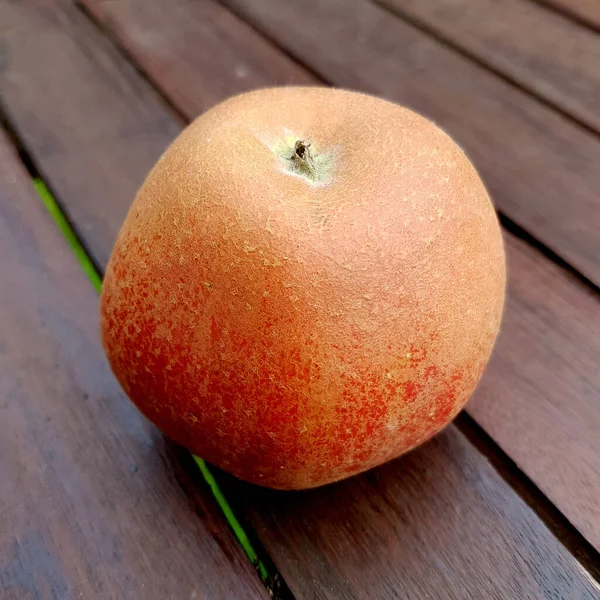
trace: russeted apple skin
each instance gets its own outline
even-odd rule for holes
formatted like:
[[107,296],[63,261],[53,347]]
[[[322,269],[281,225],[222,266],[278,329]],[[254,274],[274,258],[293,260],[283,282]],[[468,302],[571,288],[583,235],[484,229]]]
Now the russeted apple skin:
[[202,115],[181,133],[155,165],[137,195],[119,235],[106,272],[101,299],[101,327],[103,342],[111,367],[128,396],[166,435],[213,464],[247,481],[282,489],[308,488],[340,480],[399,456],[436,434],[456,416],[474,390],[488,360],[499,329],[505,292],[505,261],[500,226],[485,188],[463,151],[434,124],[406,108],[366,95],[342,90],[292,87],[261,90],[233,97]]

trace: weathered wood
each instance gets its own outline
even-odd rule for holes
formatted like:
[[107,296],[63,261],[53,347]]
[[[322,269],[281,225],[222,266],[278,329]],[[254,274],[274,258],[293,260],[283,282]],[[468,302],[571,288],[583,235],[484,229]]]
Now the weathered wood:
[[482,456],[475,453],[469,443],[452,426],[430,443],[400,459],[359,477],[318,490],[296,493],[278,493],[248,486],[236,486],[236,496],[291,589],[297,600],[341,600],[409,598],[413,600],[517,599],[567,598],[580,600],[597,598],[598,591],[573,558],[504,482]]
[[435,0],[376,0],[402,17],[406,17],[467,52],[524,88],[529,90],[595,130],[600,132],[600,113],[597,108],[600,101],[600,43],[597,34],[588,30],[533,1],[513,0],[459,0],[451,2]]
[[315,83],[315,79],[229,11],[213,0],[122,0],[118,2],[99,0],[79,0],[97,20],[108,28],[152,80],[158,83],[161,90],[188,119],[192,119],[223,99],[252,89],[277,85],[306,85]]
[[229,530],[208,490],[198,491],[193,504],[177,483],[176,476],[187,479],[180,460],[174,460],[172,446],[148,423],[122,394],[108,367],[98,340],[98,298],[37,195],[17,156],[0,131],[0,596],[3,600],[93,598],[143,599],[188,598],[204,599],[267,598],[266,592]]
[[481,173],[497,206],[511,218],[593,280],[600,285],[600,212],[598,208],[598,190],[600,186],[600,140],[505,81],[392,15],[389,11],[366,0],[221,0],[336,86],[359,89],[385,97],[415,109],[436,121],[463,146]]

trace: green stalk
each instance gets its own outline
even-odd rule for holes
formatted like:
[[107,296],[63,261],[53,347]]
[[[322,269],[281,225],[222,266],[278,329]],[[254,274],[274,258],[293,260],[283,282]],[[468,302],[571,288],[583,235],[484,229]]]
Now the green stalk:
[[44,205],[50,214],[75,255],[95,290],[99,293],[102,285],[102,279],[64,214],[56,201],[43,181],[38,178],[33,178],[33,184]]
[[205,461],[197,456],[192,455],[202,474],[206,483],[208,484],[225,517],[248,558],[257,570],[263,582],[267,581],[269,577],[268,571],[263,563],[259,558],[242,526],[236,517],[213,475],[210,471]]

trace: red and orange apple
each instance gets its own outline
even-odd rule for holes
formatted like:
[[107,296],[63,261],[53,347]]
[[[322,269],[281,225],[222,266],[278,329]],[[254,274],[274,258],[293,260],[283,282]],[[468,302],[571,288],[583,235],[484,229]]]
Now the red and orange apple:
[[398,456],[427,440],[451,421],[471,395],[487,363],[499,327],[505,291],[505,265],[501,233],[490,199],[474,168],[456,144],[431,122],[405,108],[362,94],[322,88],[280,88],[244,94],[220,104],[189,125],[159,160],[140,190],[121,231],[106,273],[101,304],[102,337],[112,368],[130,399],[166,434],[196,454],[243,479],[276,488],[308,488],[348,477]]

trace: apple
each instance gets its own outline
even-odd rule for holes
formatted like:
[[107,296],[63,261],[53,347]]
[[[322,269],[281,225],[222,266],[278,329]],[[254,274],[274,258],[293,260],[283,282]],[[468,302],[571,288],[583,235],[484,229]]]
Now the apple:
[[155,165],[137,195],[119,235],[106,272],[101,301],[102,340],[113,371],[133,403],[168,436],[201,457],[244,480],[281,489],[310,488],[345,478],[399,456],[434,436],[456,416],[474,390],[488,360],[499,328],[505,294],[505,261],[500,228],[486,189],[462,150],[434,124],[410,110],[368,95],[325,88],[292,87],[261,90],[234,97],[212,108],[183,131]]

